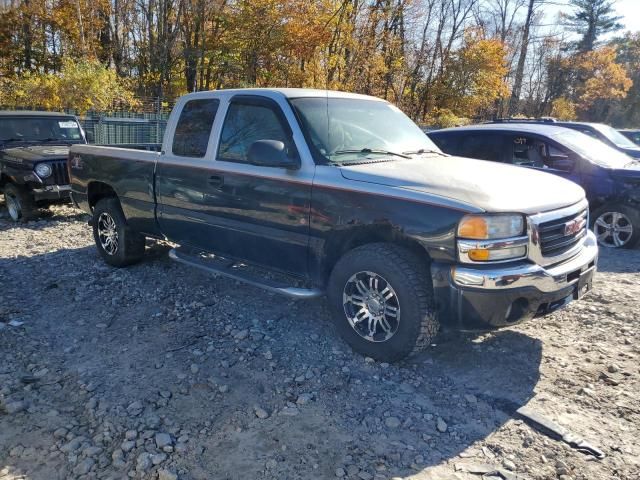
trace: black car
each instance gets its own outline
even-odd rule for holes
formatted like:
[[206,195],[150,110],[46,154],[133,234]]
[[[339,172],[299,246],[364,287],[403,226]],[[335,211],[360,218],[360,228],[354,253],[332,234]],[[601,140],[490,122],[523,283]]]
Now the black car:
[[[561,127],[527,122],[522,124],[513,123],[487,124],[434,131],[429,133],[429,137],[445,152],[454,155],[517,165],[555,174],[573,181],[583,186],[590,204],[592,225],[600,244],[609,247],[633,247],[640,241],[640,163],[600,141],[576,131]],[[541,191],[541,195],[553,193]]]
[[628,138],[617,130],[610,126],[600,123],[565,121],[559,121],[552,118],[543,118],[541,119],[526,120],[516,119],[509,119],[497,120],[489,123],[524,123],[545,124],[573,129],[581,132],[595,138],[620,151],[634,158],[640,158],[640,147],[634,143]]
[[619,130],[619,132],[630,140],[635,144],[640,146],[640,130],[638,129],[621,129],[623,130]]
[[69,201],[70,193],[69,177],[66,162],[70,146],[74,144],[86,143],[85,136],[77,119],[73,116],[62,113],[21,111],[0,111],[0,190],[4,195],[7,208],[10,218],[17,222],[28,220],[33,217],[39,207],[45,207],[53,203]]

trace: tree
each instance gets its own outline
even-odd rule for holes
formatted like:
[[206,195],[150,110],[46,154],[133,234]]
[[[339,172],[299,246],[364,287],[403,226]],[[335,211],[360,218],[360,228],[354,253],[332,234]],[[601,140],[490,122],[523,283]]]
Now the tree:
[[624,67],[627,74],[633,83],[625,98],[619,101],[614,105],[609,118],[614,123],[623,126],[640,126],[640,32],[634,33],[626,33],[623,37],[615,39],[611,42],[611,46],[616,47],[617,55],[616,61]]
[[115,106],[124,106],[135,107],[137,103],[132,93],[123,81],[117,75],[114,70],[106,68],[96,60],[86,60],[76,61],[68,58],[63,61],[61,72],[52,73],[29,73],[12,80],[5,80],[0,87],[0,103],[9,107],[30,106],[53,110],[74,109],[81,113],[93,109],[105,111]]
[[587,52],[577,57],[575,66],[577,79],[575,90],[575,95],[577,106],[581,113],[588,118],[601,121],[605,119],[612,101],[624,98],[632,85],[632,81],[627,77],[624,67],[616,62],[616,50],[611,47],[602,47],[602,48]]
[[595,48],[598,37],[604,34],[619,30],[623,27],[618,21],[622,18],[614,15],[614,0],[570,0],[569,5],[575,9],[573,13],[567,16],[568,26],[573,30],[583,36],[577,45],[577,50],[581,52],[587,52],[591,51]]
[[576,120],[576,108],[574,103],[564,97],[559,97],[552,102],[551,116],[560,120],[567,121]]
[[529,0],[526,17],[523,29],[520,52],[516,69],[515,74],[508,111],[508,116],[513,116],[517,110],[521,92],[526,59],[529,48],[529,38],[531,26],[534,18],[534,9],[541,0]]
[[491,108],[496,99],[507,94],[508,90],[504,80],[507,69],[505,63],[506,52],[503,45],[500,41],[491,39],[482,39],[471,33],[467,33],[463,46],[451,55],[433,90],[434,97],[435,111],[447,110],[459,116],[470,117],[481,115]]

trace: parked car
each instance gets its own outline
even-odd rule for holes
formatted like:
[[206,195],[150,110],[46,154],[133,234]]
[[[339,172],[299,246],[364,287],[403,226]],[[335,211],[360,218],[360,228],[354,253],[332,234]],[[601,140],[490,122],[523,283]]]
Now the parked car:
[[624,129],[620,130],[617,130],[635,144],[639,146],[640,146],[640,130],[636,129]]
[[70,188],[67,167],[67,159],[70,145],[87,143],[76,117],[61,113],[20,111],[1,111],[0,116],[0,189],[3,193],[10,218],[15,222],[25,221],[33,217],[39,207],[45,207],[53,203],[69,201]]
[[594,235],[587,228],[587,203],[583,189],[570,181],[510,166],[446,157],[408,117],[384,100],[355,94],[299,89],[247,89],[195,93],[180,98],[170,117],[161,153],[86,145],[73,146],[69,155],[73,202],[92,215],[93,232],[98,252],[108,264],[119,267],[140,261],[145,249],[145,237],[164,238],[181,245],[170,252],[171,259],[299,299],[328,295],[338,330],[356,351],[379,360],[395,361],[431,343],[441,321],[456,328],[497,328],[554,311],[589,291],[596,266],[598,248]]
[[[584,188],[591,207],[591,223],[600,244],[607,247],[634,247],[640,238],[640,163],[598,140],[576,131],[552,125],[505,123],[501,124],[486,124],[431,132],[429,136],[443,151],[450,154],[522,166],[556,175],[573,181]],[[544,188],[541,192],[549,192],[551,188]]]
[[489,123],[531,123],[546,124],[573,129],[595,138],[620,151],[634,158],[640,158],[640,147],[634,143],[625,136],[611,126],[600,123],[561,121],[551,118],[543,118],[530,120],[516,119],[506,119],[498,120]]

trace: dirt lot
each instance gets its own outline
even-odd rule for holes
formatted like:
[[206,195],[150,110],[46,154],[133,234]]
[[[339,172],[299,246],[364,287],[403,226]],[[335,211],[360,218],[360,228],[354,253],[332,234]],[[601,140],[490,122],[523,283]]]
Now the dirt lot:
[[[603,251],[594,293],[557,314],[492,334],[447,338],[405,364],[391,365],[376,363],[354,354],[337,336],[321,302],[295,302],[221,278],[208,276],[169,261],[164,245],[151,245],[144,263],[120,271],[106,266],[99,260],[84,216],[67,207],[57,207],[49,217],[18,227],[0,218],[0,479],[142,478],[177,479],[381,479],[478,480],[484,464],[503,472],[483,478],[553,479],[640,479],[640,337],[637,325],[640,302],[640,251]],[[513,414],[515,408],[527,404],[605,451],[603,461],[584,454],[537,431]]]

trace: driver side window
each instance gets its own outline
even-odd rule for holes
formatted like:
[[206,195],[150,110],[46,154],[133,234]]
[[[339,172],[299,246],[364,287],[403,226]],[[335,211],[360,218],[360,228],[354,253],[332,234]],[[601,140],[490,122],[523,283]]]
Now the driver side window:
[[232,102],[229,107],[224,123],[221,135],[217,158],[225,161],[246,163],[249,150],[252,144],[259,140],[276,140],[284,143],[287,150],[291,149],[291,141],[282,120],[273,107],[267,105],[237,102]]
[[569,159],[569,154],[561,149],[538,138],[522,135],[518,135],[513,138],[512,162],[514,165],[531,167],[543,169],[549,169],[570,171],[572,164]]

